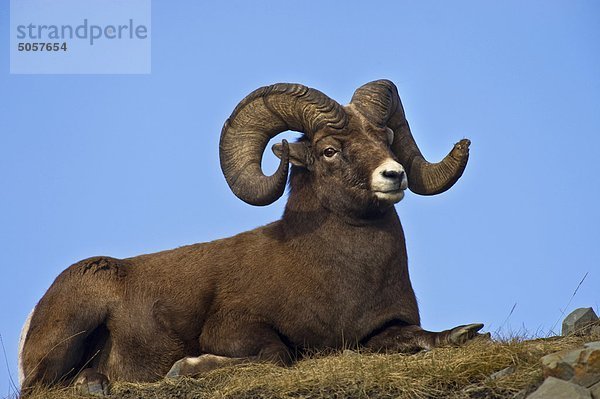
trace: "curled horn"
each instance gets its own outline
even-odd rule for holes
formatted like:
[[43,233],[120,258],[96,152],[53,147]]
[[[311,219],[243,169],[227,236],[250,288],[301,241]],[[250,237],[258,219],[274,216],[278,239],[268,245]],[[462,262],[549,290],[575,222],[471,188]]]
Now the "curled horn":
[[392,144],[392,150],[407,172],[409,187],[413,192],[423,195],[434,195],[448,190],[461,176],[468,162],[470,140],[464,139],[459,141],[445,158],[437,163],[431,163],[425,160],[416,143],[410,130],[396,86],[390,80],[378,80],[366,84],[357,89],[352,98],[351,102],[358,110],[362,114],[372,122],[382,127],[386,126],[394,130],[394,140]]
[[220,164],[226,180],[234,194],[247,203],[254,205],[267,205],[277,200],[284,193],[289,164],[289,149],[287,141],[283,140],[282,153],[278,170],[271,176],[264,176],[261,167],[262,155],[269,140],[284,131],[291,130],[300,132],[310,137],[317,131],[327,126],[336,129],[341,129],[347,125],[347,117],[343,108],[336,102],[317,90],[298,84],[279,83],[257,89],[239,103],[223,126],[220,139]]

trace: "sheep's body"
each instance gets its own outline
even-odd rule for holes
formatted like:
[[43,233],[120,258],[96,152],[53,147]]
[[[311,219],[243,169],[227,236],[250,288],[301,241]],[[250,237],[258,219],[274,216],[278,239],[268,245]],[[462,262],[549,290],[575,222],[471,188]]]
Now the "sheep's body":
[[[72,265],[60,275],[36,308],[33,325],[50,325],[55,317],[50,310],[58,297],[78,298],[79,305],[64,323],[71,326],[71,334],[96,328],[106,320],[107,330],[119,333],[112,339],[122,344],[99,354],[92,363],[99,371],[114,379],[150,381],[166,374],[174,362],[186,356],[198,356],[202,352],[235,357],[256,355],[256,353],[241,353],[230,340],[224,339],[257,322],[271,327],[295,346],[319,348],[358,344],[378,328],[395,319],[418,325],[419,319],[415,297],[409,281],[402,230],[395,211],[392,207],[388,215],[373,226],[351,226],[334,215],[305,222],[319,229],[298,234],[285,219],[230,238],[122,260],[104,257],[90,258]],[[107,310],[91,320],[80,315],[103,307]],[[30,339],[42,339],[49,330],[30,331]],[[365,249],[377,242],[376,252]],[[82,320],[93,321],[91,325],[78,325]],[[365,313],[365,308],[377,311]]]
[[[342,134],[314,135],[311,143],[304,141],[273,149],[287,167],[287,155],[294,164],[290,180],[291,193],[282,219],[263,227],[224,239],[121,260],[105,257],[91,258],[72,265],[60,275],[37,305],[28,330],[24,331],[23,367],[24,387],[70,381],[83,369],[78,380],[88,390],[105,391],[105,378],[136,381],[155,381],[171,370],[170,375],[193,374],[231,361],[265,360],[289,365],[298,349],[362,345],[377,350],[405,350],[431,347],[444,342],[460,342],[474,336],[481,325],[462,326],[439,334],[421,330],[416,299],[409,279],[404,234],[393,204],[401,199],[406,182],[402,166],[391,158],[386,130],[374,125],[351,107],[346,107],[348,121]],[[231,119],[233,127],[240,111],[237,107]],[[221,355],[196,358],[202,354]],[[323,160],[313,158],[323,153]]]

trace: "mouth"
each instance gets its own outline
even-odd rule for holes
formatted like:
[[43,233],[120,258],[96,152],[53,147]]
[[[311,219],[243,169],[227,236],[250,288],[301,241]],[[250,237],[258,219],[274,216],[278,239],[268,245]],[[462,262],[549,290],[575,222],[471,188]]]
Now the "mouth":
[[384,202],[392,203],[396,203],[403,199],[405,189],[401,188],[396,189],[384,191],[374,191],[374,194],[377,199]]

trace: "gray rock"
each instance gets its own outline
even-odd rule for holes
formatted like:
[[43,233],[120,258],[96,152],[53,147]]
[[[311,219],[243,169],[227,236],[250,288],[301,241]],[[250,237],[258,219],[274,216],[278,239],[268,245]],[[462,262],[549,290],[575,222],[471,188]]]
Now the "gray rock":
[[594,385],[589,389],[593,399],[600,399],[600,382]]
[[584,335],[588,333],[592,325],[597,321],[598,321],[598,317],[592,308],[579,308],[570,313],[563,321],[562,326],[562,335],[565,336],[571,334]]
[[490,375],[489,378],[491,380],[496,380],[507,376],[512,374],[516,371],[516,367],[514,366],[510,366],[505,368]]
[[565,350],[544,356],[541,360],[543,373],[545,377],[553,377],[572,382],[585,387],[589,387],[600,381],[600,342],[595,342],[587,343],[577,349]]
[[527,399],[591,399],[592,397],[589,391],[582,387],[572,383],[552,377],[548,377],[544,382],[537,390],[527,397]]

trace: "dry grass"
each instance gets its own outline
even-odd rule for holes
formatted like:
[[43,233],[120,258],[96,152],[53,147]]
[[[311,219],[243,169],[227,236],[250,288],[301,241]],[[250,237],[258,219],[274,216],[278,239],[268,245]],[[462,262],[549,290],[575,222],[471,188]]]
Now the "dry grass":
[[[513,340],[509,342],[476,341],[459,348],[442,348],[412,355],[390,354],[348,353],[329,355],[319,354],[304,360],[289,369],[265,364],[249,364],[216,370],[196,379],[187,378],[148,384],[118,383],[113,385],[111,398],[120,399],[147,398],[157,399],[178,398],[242,398],[510,398],[523,389],[533,390],[542,380],[540,359],[543,355],[578,346],[584,342],[589,342],[591,337],[558,337],[526,341]],[[64,399],[79,398],[69,389],[37,392],[31,399]],[[514,367],[514,372],[504,377],[493,379],[489,375],[508,367]]]

